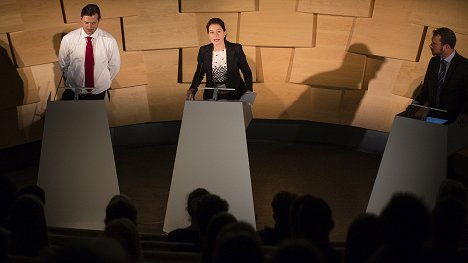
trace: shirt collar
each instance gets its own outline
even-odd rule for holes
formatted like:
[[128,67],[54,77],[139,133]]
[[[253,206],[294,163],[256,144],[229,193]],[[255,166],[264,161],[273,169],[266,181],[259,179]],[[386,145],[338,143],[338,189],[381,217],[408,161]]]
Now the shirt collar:
[[[99,34],[99,30],[101,29],[97,28],[95,32],[91,35],[90,36],[95,39],[96,38],[97,38]],[[84,30],[85,29],[81,28],[81,33],[80,33],[83,38],[89,37],[88,36]]]
[[444,59],[447,63],[450,63],[453,58],[454,57],[456,52],[455,51],[454,49],[451,54],[447,57]]

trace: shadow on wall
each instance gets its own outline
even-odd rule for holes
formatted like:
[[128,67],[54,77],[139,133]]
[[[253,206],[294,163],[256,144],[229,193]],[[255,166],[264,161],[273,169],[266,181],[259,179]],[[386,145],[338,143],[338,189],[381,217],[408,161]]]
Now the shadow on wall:
[[[289,118],[290,112],[309,111],[306,115],[309,120],[349,126],[352,124],[362,100],[368,89],[370,81],[376,78],[377,73],[385,62],[385,58],[371,55],[366,55],[365,71],[363,77],[353,77],[352,75],[356,70],[356,53],[346,52],[340,67],[334,70],[317,74],[309,77],[303,82],[310,85],[311,90],[305,92],[288,108],[282,113],[281,118]],[[353,145],[360,142],[365,133],[365,129],[356,129],[356,134],[348,138]],[[312,89],[317,89],[334,91],[338,91],[339,95],[335,94],[330,96],[324,97],[311,93]],[[349,47],[350,50],[364,50],[366,54],[372,54],[368,47],[360,42]],[[344,83],[341,87],[337,85],[333,86],[329,83]]]
[[22,105],[25,96],[24,91],[24,86],[23,81],[18,73],[16,67],[8,54],[6,48],[9,44],[0,40],[0,117],[1,124],[0,133],[0,148],[4,148],[15,145],[24,141],[24,136],[19,127],[18,111],[17,107]]

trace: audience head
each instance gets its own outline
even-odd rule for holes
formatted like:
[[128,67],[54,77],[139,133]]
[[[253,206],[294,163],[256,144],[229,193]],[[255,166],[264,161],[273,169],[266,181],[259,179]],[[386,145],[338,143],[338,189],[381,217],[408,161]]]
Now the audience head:
[[273,217],[276,223],[282,225],[289,225],[290,223],[290,208],[292,203],[297,197],[298,196],[294,194],[286,191],[279,191],[274,197],[271,203],[271,204],[273,211]]
[[310,195],[301,195],[303,196],[298,196],[292,203],[290,209],[290,217],[291,233],[293,237],[298,237],[300,236],[299,229],[299,221],[298,223],[299,213],[300,209],[305,199],[313,197]]
[[290,239],[281,243],[278,248],[272,256],[271,263],[287,263],[291,262],[298,263],[322,263],[326,262],[321,255],[321,253],[309,242],[305,240],[301,239]]
[[135,206],[131,200],[127,196],[123,195],[115,195],[108,204],[106,208],[106,216],[104,222],[106,225],[115,219],[122,218],[126,218],[133,222],[137,226],[137,210]]
[[92,242],[86,241],[77,241],[59,248],[56,254],[51,257],[50,263],[81,263],[85,262],[90,263],[99,263],[103,262],[110,263],[122,263],[127,262],[124,250],[117,241],[107,238],[102,237],[94,239]]
[[444,247],[454,249],[458,248],[461,237],[464,233],[466,221],[466,206],[459,199],[452,197],[445,197],[438,201],[435,206],[432,217],[433,223],[432,234],[433,232],[433,242],[436,247]]
[[48,245],[48,231],[42,202],[35,196],[26,194],[25,194],[17,198],[13,204],[10,215],[11,227],[10,240],[12,253],[16,255],[31,256],[36,256],[41,254]]
[[371,258],[372,254],[378,250],[382,243],[382,231],[380,219],[376,215],[370,214],[363,214],[355,219],[350,226],[348,230],[346,244],[345,263],[363,262],[367,262]]
[[36,196],[45,206],[45,192],[42,188],[37,185],[30,185],[24,187],[19,190],[17,195],[20,196],[24,194],[30,194]]
[[252,263],[263,262],[265,261],[263,252],[261,248],[260,240],[255,230],[249,224],[240,222],[241,223],[232,223],[223,228],[217,239],[213,253],[213,263],[236,263],[240,262],[247,263]]
[[7,231],[1,227],[0,228],[0,263],[2,263],[7,262],[8,256],[9,244]]
[[440,184],[439,189],[437,195],[437,200],[444,199],[442,198],[448,197],[452,197],[457,199],[464,204],[466,203],[467,195],[466,189],[464,185],[460,182],[450,179],[446,179]]
[[2,175],[0,175],[0,226],[6,228],[4,229],[9,229],[9,225],[8,218],[10,212],[11,206],[15,199],[17,194],[17,190],[15,185],[9,178],[9,177]]
[[210,221],[207,227],[207,230],[205,236],[203,247],[203,262],[207,263],[208,262],[212,262],[212,255],[215,243],[218,236],[224,227],[230,224],[237,222],[236,218],[231,214],[227,212],[220,212],[215,215]]
[[456,36],[454,32],[451,29],[443,27],[441,28],[440,28],[433,30],[433,36],[440,36],[441,38],[441,42],[444,46],[446,44],[450,46],[451,50],[455,48],[456,40]]
[[332,211],[328,204],[324,200],[320,198],[310,196],[304,199],[298,211],[298,226],[299,234],[303,237],[318,244],[323,243],[329,243],[329,234],[334,226],[334,222],[332,218]]
[[210,194],[206,189],[202,188],[198,188],[194,190],[188,195],[187,201],[187,205],[186,209],[191,219],[191,220],[193,224],[195,220],[196,222],[196,214],[198,206],[202,197],[206,196]]
[[129,262],[139,262],[142,258],[142,254],[140,242],[140,237],[137,229],[133,222],[126,218],[119,218],[113,220],[106,225],[104,233],[104,236],[116,240],[122,247],[126,253]]
[[393,249],[403,250],[410,249],[420,249],[426,239],[427,239],[430,225],[430,216],[428,210],[421,200],[410,194],[402,193],[394,195],[383,210],[380,216],[382,221],[383,238],[384,244]]
[[207,227],[210,221],[217,213],[222,212],[227,212],[229,208],[228,202],[218,196],[218,195],[211,194],[203,197],[200,201],[198,208],[197,215],[196,215],[200,230],[200,235],[203,236],[205,235]]

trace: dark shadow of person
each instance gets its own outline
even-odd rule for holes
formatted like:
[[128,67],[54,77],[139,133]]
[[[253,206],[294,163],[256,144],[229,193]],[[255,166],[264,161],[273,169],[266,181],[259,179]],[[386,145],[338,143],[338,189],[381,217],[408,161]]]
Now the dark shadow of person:
[[0,149],[16,145],[24,141],[24,136],[20,129],[17,107],[22,105],[25,96],[24,91],[24,85],[15,65],[9,55],[6,48],[9,48],[8,44],[0,40],[0,117],[1,124],[0,135]]
[[[356,54],[351,52],[346,52],[340,67],[334,70],[314,75],[307,78],[303,83],[308,83],[311,89],[321,89],[336,90],[342,93],[340,96],[335,96],[329,101],[324,98],[317,96],[312,96],[309,90],[305,92],[281,115],[281,118],[289,119],[289,112],[293,112],[310,111],[304,116],[309,116],[309,120],[317,119],[314,115],[320,114],[320,107],[329,108],[334,108],[331,105],[339,105],[335,112],[331,111],[322,113],[329,116],[320,116],[320,121],[324,121],[341,125],[351,125],[362,100],[368,89],[370,81],[375,78],[377,73],[385,62],[385,58],[366,54],[372,54],[369,48],[365,45],[361,43],[357,43],[350,46],[349,50],[360,50],[366,56],[366,60],[363,78],[351,78],[347,76],[350,72],[355,71],[354,63]],[[346,140],[345,144],[351,146],[358,146],[365,135],[366,129],[357,129],[349,129],[350,134],[346,136]],[[307,133],[310,129],[300,129],[298,132],[298,138],[307,137]],[[327,84],[336,80],[346,84],[337,85]],[[327,102],[330,106],[324,105]],[[303,105],[310,105],[307,108]]]

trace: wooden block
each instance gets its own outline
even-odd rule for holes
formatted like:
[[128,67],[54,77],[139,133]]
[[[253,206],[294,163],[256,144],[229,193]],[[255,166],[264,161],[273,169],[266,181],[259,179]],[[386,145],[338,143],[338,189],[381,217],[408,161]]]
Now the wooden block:
[[[182,82],[187,83],[191,83],[193,79],[196,70],[197,64],[197,57],[199,48],[183,48],[182,51]],[[243,46],[243,50],[246,55],[248,63],[252,71],[253,81],[256,82],[257,71],[256,66],[256,47],[249,47]]]
[[13,63],[14,64],[12,55],[11,50],[8,39],[7,34],[1,34],[0,32],[0,47],[1,51],[0,55],[1,67],[14,67]]
[[325,0],[321,1],[311,0],[298,0],[298,5],[297,10],[301,12],[324,14],[337,15],[357,17],[370,17],[372,13],[372,9],[373,1],[371,0]]
[[37,89],[39,100],[36,104],[37,106],[36,112],[36,116],[38,119],[43,118],[47,105],[47,101],[50,100],[60,99],[61,95],[56,97],[57,90],[60,95],[64,91],[56,89],[61,81],[61,86],[63,86],[64,79],[61,80],[61,72],[59,66],[57,62],[39,65],[31,66],[30,68],[33,78],[35,85]]
[[[412,2],[403,0],[395,0],[393,1],[376,1],[374,5],[374,11],[371,19],[365,18],[357,18],[350,44],[349,51],[362,54],[370,55],[374,55],[412,61],[416,61],[419,48],[424,29],[424,26],[415,25],[408,22]],[[398,48],[395,48],[395,36],[398,36]]]
[[[441,4],[440,1],[432,0],[423,1],[413,1],[414,3],[411,9],[411,14],[409,17],[409,22],[421,25],[435,27],[448,27],[456,32],[464,34],[468,34],[468,18],[467,14],[468,6],[468,1],[456,0],[448,0]],[[440,15],[442,14],[448,14],[446,15]]]
[[[136,0],[96,0],[92,2],[99,6],[102,18],[115,18],[133,16],[137,15],[136,6]],[[71,23],[80,22],[81,14],[81,10],[90,2],[85,0],[63,0],[63,3],[66,20],[67,23]]]
[[366,56],[343,51],[335,48],[317,47],[315,48],[296,48],[295,50],[290,82],[325,87],[331,87],[351,89],[361,89],[366,62]]
[[380,59],[368,58],[366,70],[371,70],[373,67],[375,72],[373,79],[369,80],[369,85],[367,91],[358,91],[346,90],[344,94],[340,113],[341,117],[341,124],[348,125],[387,132],[390,130],[395,114],[404,110],[409,101],[408,99],[400,96],[393,95],[392,90],[402,61],[394,59]]
[[[144,56],[145,65],[147,69],[149,85],[147,89],[148,95],[148,102],[152,121],[166,121],[181,120],[187,89],[189,88],[189,84],[177,84],[179,56],[179,49],[170,49],[168,50],[161,50],[147,51],[143,52]],[[197,94],[197,99],[201,98],[201,94]]]
[[18,1],[14,0],[2,0],[0,3],[0,33],[4,33],[18,31],[23,30],[24,27],[23,23],[23,19],[20,11],[20,7]]
[[147,85],[133,87],[110,90],[110,102],[106,101],[106,105],[109,118],[109,125],[113,127],[134,124],[143,123],[151,121],[148,105]]
[[137,16],[141,17],[142,16],[163,16],[166,14],[174,14],[179,13],[179,1],[177,0],[166,0],[162,1],[146,0],[138,0],[136,5],[137,7]]
[[33,104],[23,105],[17,108],[18,110],[18,124],[23,135],[26,143],[40,140],[42,138],[44,123],[44,118],[38,115],[38,107],[37,103],[31,103]]
[[29,31],[47,28],[60,26],[64,24],[64,21],[61,8],[60,1],[40,0],[16,0],[20,5],[20,10],[24,25],[23,31]]
[[198,46],[198,30],[196,20],[196,15],[192,14],[168,14],[159,16],[141,17],[134,17],[124,18],[124,26],[126,46],[126,51],[146,50],[191,47]]
[[99,28],[109,33],[115,38],[118,45],[120,51],[123,51],[123,43],[121,27],[121,23],[119,18],[110,18],[108,19],[102,19],[99,24]]
[[19,67],[24,67],[33,65],[49,63],[57,61],[58,53],[62,36],[78,27],[75,25],[70,24],[56,27],[52,27],[30,31],[22,31],[11,33],[10,35],[17,63]]
[[[82,26],[78,24],[65,24],[57,27],[52,27],[30,31],[25,31],[15,32],[10,34],[18,66],[22,67],[47,63],[56,62],[60,46],[60,43],[63,35]],[[116,38],[118,45],[120,42],[120,48],[122,42],[121,40],[120,25],[119,19],[109,19],[105,20],[102,20],[102,28],[112,34]]]
[[22,100],[22,104],[20,105],[25,105],[38,102],[40,101],[38,90],[32,71],[30,67],[26,67],[24,68],[19,68],[17,69],[18,73],[22,80],[22,84],[21,88],[19,87],[17,88],[23,89],[23,92],[15,92],[15,98],[11,98],[15,101],[17,101],[20,99],[17,97],[19,94]]
[[239,13],[197,13],[196,15],[198,39],[198,46],[205,45],[210,43],[207,32],[206,27],[207,22],[212,18],[216,17],[222,19],[225,24],[226,32],[228,41],[238,43],[238,34],[239,28],[238,30]]
[[40,140],[42,136],[43,126],[43,120],[34,121],[34,118],[36,107],[35,103],[32,104],[19,106],[0,111],[0,122],[3,126],[0,130],[0,149],[1,149]]
[[316,43],[316,47],[326,47],[330,48],[333,47],[345,51],[348,47],[351,36],[353,26],[355,22],[355,18],[351,17],[334,16],[326,15],[317,15]]
[[111,88],[115,89],[119,88],[123,88],[135,86],[140,86],[148,84],[146,70],[143,59],[143,55],[141,51],[136,51],[132,52],[120,52],[121,60],[121,66],[120,71],[115,78],[112,83]]
[[181,0],[181,8],[182,12],[242,12],[255,11],[255,2],[257,1],[251,0],[238,0],[234,1],[230,0],[207,0],[203,1],[191,0]]
[[[313,47],[314,19],[315,15],[297,12],[295,10],[296,1],[287,1],[287,2],[275,0],[276,1],[264,1],[260,2],[260,7],[259,12],[247,12],[241,13],[239,38],[239,42],[244,45],[255,46],[280,47]],[[275,32],[273,33],[261,33],[259,32]]]

